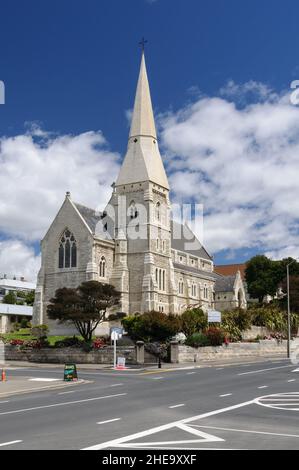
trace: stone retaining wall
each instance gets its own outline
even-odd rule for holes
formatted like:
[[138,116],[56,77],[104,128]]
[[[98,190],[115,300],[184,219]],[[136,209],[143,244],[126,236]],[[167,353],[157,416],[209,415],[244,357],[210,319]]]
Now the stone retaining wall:
[[[113,347],[109,346],[99,350],[92,351],[88,353],[76,348],[66,348],[56,349],[52,348],[36,349],[29,349],[22,350],[17,347],[9,345],[5,345],[5,361],[25,361],[43,363],[55,363],[62,364],[66,362],[74,362],[78,364],[113,364]],[[126,364],[136,364],[136,350],[135,346],[130,346],[128,347],[117,347],[117,356],[121,356],[126,358]]]
[[[282,344],[278,344],[276,340],[262,340],[256,343],[232,343],[227,346],[208,347],[194,348],[176,343],[171,343],[171,363],[178,363],[199,362],[209,360],[213,360],[225,358],[235,358],[247,356],[269,356],[277,354],[284,354],[286,357],[287,351],[287,342],[283,340]],[[294,349],[299,346],[297,341],[292,341],[291,349]]]

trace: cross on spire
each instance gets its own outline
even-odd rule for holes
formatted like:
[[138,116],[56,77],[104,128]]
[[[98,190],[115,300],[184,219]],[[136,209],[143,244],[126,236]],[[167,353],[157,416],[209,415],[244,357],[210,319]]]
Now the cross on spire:
[[142,52],[144,52],[145,46],[145,44],[148,42],[143,36],[141,40],[139,43],[140,47],[141,45]]

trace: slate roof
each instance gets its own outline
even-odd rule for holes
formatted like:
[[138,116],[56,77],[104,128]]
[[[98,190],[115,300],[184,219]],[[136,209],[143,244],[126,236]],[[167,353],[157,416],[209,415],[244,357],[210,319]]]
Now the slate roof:
[[176,270],[185,271],[196,274],[200,275],[205,278],[214,280],[218,278],[218,275],[212,272],[201,270],[191,266],[185,265],[178,263],[173,263],[173,265]]
[[[179,224],[178,222],[172,221],[171,224],[171,232],[172,238],[171,245],[173,249],[178,251],[185,252],[194,256],[211,261],[212,258],[193,233],[190,228],[186,225]],[[192,248],[187,246],[193,244]]]
[[87,224],[93,233],[95,233],[95,230],[98,223],[101,219],[101,214],[93,209],[87,207],[83,205],[76,203],[74,203],[76,207]]
[[226,276],[217,275],[219,276],[216,279],[216,280],[214,288],[215,292],[229,292],[233,291],[236,275]]

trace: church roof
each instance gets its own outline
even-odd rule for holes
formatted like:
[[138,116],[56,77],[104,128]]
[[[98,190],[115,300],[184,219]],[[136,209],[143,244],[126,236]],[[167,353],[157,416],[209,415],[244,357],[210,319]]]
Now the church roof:
[[76,203],[74,203],[74,204],[81,215],[90,229],[92,233],[95,233],[97,224],[101,219],[101,214],[93,209],[87,207],[83,205]]
[[147,74],[144,53],[142,55],[139,75],[136,92],[133,112],[129,137],[132,138],[132,137],[147,136],[157,139],[156,131],[151,100],[149,84]]
[[169,186],[162,159],[159,151],[149,86],[145,62],[144,52],[142,56],[138,81],[132,118],[127,151],[116,182],[116,186],[148,181],[150,181],[169,190]]
[[186,225],[179,224],[178,222],[172,221],[171,224],[171,237],[172,235],[171,245],[173,249],[178,251],[185,252],[196,257],[197,257],[211,261],[213,259],[206,250],[201,244],[190,228]]
[[202,276],[200,277],[203,277],[207,279],[214,280],[218,278],[217,276],[218,275],[213,272],[206,271],[198,269],[198,268],[178,263],[173,263],[174,268],[179,271],[188,271],[186,272],[197,274]]
[[234,286],[236,279],[236,275],[224,276],[219,275],[216,279],[216,280],[214,288],[215,292],[230,292],[234,290]]

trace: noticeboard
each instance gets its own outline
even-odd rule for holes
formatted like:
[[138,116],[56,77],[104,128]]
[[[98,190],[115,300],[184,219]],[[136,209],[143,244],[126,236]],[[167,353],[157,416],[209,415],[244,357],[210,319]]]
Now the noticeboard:
[[76,365],[74,364],[65,364],[64,371],[64,381],[70,381],[77,380],[78,378]]
[[221,312],[214,310],[209,310],[208,313],[208,323],[221,323]]

